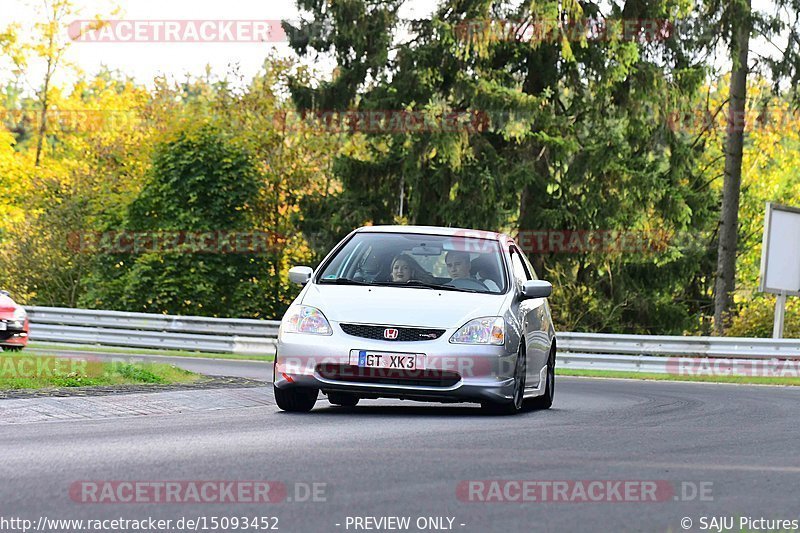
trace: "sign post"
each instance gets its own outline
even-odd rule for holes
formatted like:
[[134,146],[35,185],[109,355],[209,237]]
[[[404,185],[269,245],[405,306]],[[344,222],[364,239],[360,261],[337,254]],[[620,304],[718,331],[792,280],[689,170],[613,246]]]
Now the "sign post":
[[759,291],[777,295],[773,331],[773,338],[783,338],[786,297],[790,295],[796,296],[800,295],[800,209],[771,203],[767,203],[763,241]]
[[786,293],[777,294],[775,309],[773,333],[773,338],[778,339],[783,338],[785,315]]

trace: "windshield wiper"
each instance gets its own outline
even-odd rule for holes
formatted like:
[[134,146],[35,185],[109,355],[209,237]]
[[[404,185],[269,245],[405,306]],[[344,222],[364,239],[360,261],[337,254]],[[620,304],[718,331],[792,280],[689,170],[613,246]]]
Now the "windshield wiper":
[[410,288],[418,288],[437,289],[440,287],[431,284],[427,284],[416,280],[411,280],[407,282],[393,282],[389,281],[383,282],[374,282],[370,285],[387,287]]
[[454,287],[446,286],[435,284],[427,283],[417,280],[411,280],[406,283],[406,285],[424,287],[436,290],[459,290]]
[[434,290],[439,290],[463,292],[481,292],[470,289],[462,289],[450,286],[427,283],[417,280],[412,280],[402,283],[384,282],[372,283],[372,285],[397,287],[420,288],[424,288]]
[[333,278],[327,279],[324,278],[318,282],[324,284],[351,285],[359,285],[368,286],[373,284],[363,281],[355,280],[342,277],[337,278]]
[[482,293],[482,291],[428,283],[417,280],[412,280],[403,283],[391,282],[369,282],[341,277],[337,278],[322,279],[319,283],[324,284],[349,285],[366,286],[372,286],[395,287],[401,288],[405,287],[410,288],[422,288],[426,289],[476,293]]

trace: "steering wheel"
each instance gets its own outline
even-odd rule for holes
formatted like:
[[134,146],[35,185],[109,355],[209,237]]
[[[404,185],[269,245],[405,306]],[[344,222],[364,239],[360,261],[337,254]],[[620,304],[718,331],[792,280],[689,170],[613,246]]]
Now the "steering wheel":
[[456,288],[467,289],[479,290],[486,293],[488,289],[487,286],[480,281],[475,279],[469,278],[459,278],[453,279],[444,285],[451,286]]

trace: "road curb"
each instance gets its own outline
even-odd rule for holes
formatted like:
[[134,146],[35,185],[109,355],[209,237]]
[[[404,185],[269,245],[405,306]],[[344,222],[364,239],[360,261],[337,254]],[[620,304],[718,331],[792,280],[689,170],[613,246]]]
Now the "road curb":
[[116,418],[179,414],[260,407],[273,405],[274,401],[271,389],[266,387],[240,387],[234,388],[137,393],[98,396],[42,397],[3,400],[0,404],[0,426],[7,425],[62,421],[102,420]]

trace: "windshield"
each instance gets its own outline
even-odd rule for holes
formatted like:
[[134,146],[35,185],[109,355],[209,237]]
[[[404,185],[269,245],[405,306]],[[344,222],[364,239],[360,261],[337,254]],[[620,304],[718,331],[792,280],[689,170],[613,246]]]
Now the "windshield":
[[327,263],[317,279],[320,284],[363,284],[431,288],[446,290],[500,294],[506,292],[507,282],[498,241],[474,238],[411,234],[361,232],[354,235]]

